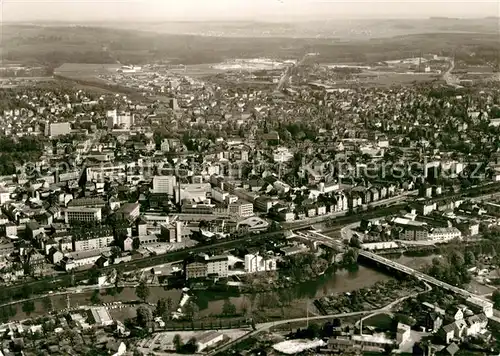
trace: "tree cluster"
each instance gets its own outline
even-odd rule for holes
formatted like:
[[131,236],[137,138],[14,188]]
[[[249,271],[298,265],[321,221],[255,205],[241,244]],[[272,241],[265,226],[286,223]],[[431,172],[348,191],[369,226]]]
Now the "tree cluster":
[[307,328],[303,329],[298,329],[294,332],[288,335],[291,339],[305,339],[328,338],[334,336],[338,333],[337,329],[341,327],[341,323],[340,319],[336,318],[331,322],[329,321],[321,326],[312,322]]
[[147,286],[145,282],[140,282],[135,291],[137,297],[145,303],[148,298],[150,295],[150,290],[148,286]]
[[229,299],[226,299],[224,302],[222,309],[222,315],[226,317],[228,317],[236,315],[236,306],[232,303],[231,303]]
[[456,250],[452,250],[441,257],[443,258],[434,258],[431,265],[428,269],[427,272],[430,276],[455,286],[461,286],[470,282],[471,278],[470,274],[467,269],[475,264],[475,257],[473,251],[466,251],[465,254]]
[[178,334],[176,334],[173,339],[173,343],[176,349],[176,352],[180,354],[194,354],[197,352],[198,348],[197,341],[194,337],[188,340],[187,344],[183,344],[181,336]]
[[169,298],[162,298],[157,301],[157,305],[154,314],[159,317],[161,317],[165,320],[167,320],[170,318],[170,314],[173,310],[173,302],[172,298],[168,297]]
[[315,277],[319,274],[324,272],[328,267],[328,261],[322,258],[318,257],[313,254],[300,254],[296,255],[287,257],[280,268],[280,272],[296,281],[305,281]]
[[357,265],[358,253],[356,248],[350,248],[344,253],[343,257],[342,262],[341,262],[343,266],[350,267],[355,266]]

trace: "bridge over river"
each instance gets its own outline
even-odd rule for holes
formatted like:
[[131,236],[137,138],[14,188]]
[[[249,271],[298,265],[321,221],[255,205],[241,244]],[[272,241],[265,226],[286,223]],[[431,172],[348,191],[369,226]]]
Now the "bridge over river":
[[[467,300],[467,302],[481,310],[490,318],[493,314],[493,304],[482,296],[470,292],[466,290],[441,281],[424,273],[369,251],[360,249],[359,251],[358,258],[369,260],[386,267],[417,278],[422,281],[426,282],[431,285],[438,287],[453,293]],[[341,241],[325,235],[317,231],[307,231],[299,233],[300,237],[309,239],[311,241],[322,244],[337,250],[346,248],[345,244]]]
[[467,300],[468,303],[480,309],[490,318],[493,314],[493,304],[482,297],[466,290],[452,285],[439,280],[426,274],[376,254],[365,250],[359,250],[359,257],[367,259],[376,262],[376,263],[392,269],[417,278],[420,280],[453,293],[462,297]]

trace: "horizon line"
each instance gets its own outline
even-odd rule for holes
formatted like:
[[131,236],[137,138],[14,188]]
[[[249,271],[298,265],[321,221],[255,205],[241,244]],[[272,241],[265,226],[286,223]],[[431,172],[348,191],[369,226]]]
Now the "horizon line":
[[347,16],[326,18],[313,16],[307,17],[301,17],[291,18],[288,15],[286,19],[272,18],[231,18],[233,19],[215,18],[197,18],[183,19],[179,18],[161,19],[133,19],[125,18],[123,19],[109,18],[81,20],[76,21],[72,20],[56,19],[27,19],[11,20],[1,19],[0,24],[13,23],[66,23],[70,24],[91,23],[103,23],[101,22],[117,23],[126,20],[132,23],[153,23],[166,22],[179,23],[202,22],[224,22],[228,23],[245,22],[276,22],[280,23],[295,22],[326,21],[334,21],[371,20],[408,20],[412,21],[425,20],[473,20],[496,19],[500,20],[500,16],[457,17],[445,16],[401,17],[396,17],[392,16],[384,17],[351,17]]

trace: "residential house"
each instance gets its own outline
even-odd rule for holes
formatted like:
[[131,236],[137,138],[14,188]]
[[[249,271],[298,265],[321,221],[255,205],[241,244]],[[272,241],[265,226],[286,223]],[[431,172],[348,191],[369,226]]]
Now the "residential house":
[[462,320],[458,320],[453,323],[454,328],[454,332],[455,338],[462,340],[466,335],[467,331],[467,324],[464,319],[460,319]]
[[447,346],[444,350],[440,351],[439,355],[449,356],[453,356],[458,353],[459,349],[460,350],[459,346],[455,343],[451,343],[451,344]]
[[446,344],[448,344],[452,341],[455,336],[455,327],[454,323],[452,323],[444,326],[440,329],[438,333],[442,339]]
[[443,322],[443,318],[437,313],[433,311],[428,311],[430,312],[426,312],[424,319],[424,325],[423,325],[426,329],[427,330],[433,332],[437,332],[442,326]]
[[479,314],[471,316],[465,319],[467,326],[466,336],[474,336],[479,335],[481,331],[485,329],[488,323],[488,319],[484,313]]

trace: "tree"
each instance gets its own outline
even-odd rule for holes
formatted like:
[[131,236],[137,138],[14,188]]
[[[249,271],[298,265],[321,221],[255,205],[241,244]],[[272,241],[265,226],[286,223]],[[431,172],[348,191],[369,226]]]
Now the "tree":
[[171,297],[167,297],[166,302],[166,311],[164,317],[164,318],[169,319],[172,311],[173,311],[173,301]]
[[500,308],[500,290],[496,289],[498,290],[493,291],[492,296],[492,300],[496,309]]
[[357,264],[358,253],[357,253],[355,249],[351,248],[343,255],[343,258],[342,263],[347,266],[353,266]]
[[121,249],[117,246],[113,246],[110,252],[113,260],[119,257],[121,257],[121,253],[122,253]]
[[21,294],[22,298],[26,299],[30,297],[33,292],[31,286],[27,285],[23,285],[21,289]]
[[42,299],[42,304],[45,311],[50,313],[53,309],[53,306],[52,301],[50,297],[47,296]]
[[118,288],[119,284],[119,283],[123,281],[123,278],[124,274],[122,269],[118,268],[116,269],[115,282],[115,287]]
[[199,309],[196,303],[195,304],[192,300],[190,301],[189,301],[185,307],[185,315],[188,320],[193,320],[199,311]]
[[322,336],[325,337],[332,337],[334,333],[334,327],[332,323],[330,322],[328,322],[324,324],[322,331]]
[[449,259],[450,262],[454,267],[459,268],[463,268],[465,261],[463,254],[458,251],[454,250],[456,251],[452,251],[450,256]]
[[148,286],[147,286],[145,282],[140,282],[140,283],[136,288],[135,292],[137,297],[140,299],[145,303],[150,294],[150,290]]
[[414,318],[408,315],[404,314],[397,314],[395,318],[395,322],[399,322],[410,326],[411,327],[415,326],[417,322]]
[[242,314],[246,316],[249,312],[250,310],[247,303],[245,302],[244,301],[241,305],[241,310]]
[[136,250],[139,248],[140,244],[140,239],[137,237],[133,239],[132,243],[132,247],[135,251]]
[[190,354],[194,354],[197,352],[198,348],[197,342],[196,338],[193,337],[188,340],[188,341],[184,346],[182,351],[185,353]]
[[182,339],[180,335],[176,333],[173,339],[173,344],[175,347],[176,351],[180,351],[183,345],[182,343]]
[[42,325],[42,329],[44,333],[44,334],[48,334],[53,332],[55,329],[55,324],[53,321],[49,320],[50,321],[45,321]]
[[355,248],[360,249],[361,247],[361,243],[358,237],[356,236],[352,236],[349,243],[350,246]]
[[310,323],[307,329],[309,336],[309,338],[313,339],[318,337],[320,335],[321,329],[319,325],[314,323]]
[[153,319],[153,317],[151,309],[145,306],[139,306],[137,309],[137,313],[136,320],[138,325],[145,328],[149,326]]
[[101,275],[99,270],[95,268],[90,268],[87,273],[88,279],[90,284],[96,284],[98,283],[98,279],[100,276]]
[[465,254],[464,256],[465,264],[468,266],[474,266],[476,261],[476,259],[474,254],[472,251],[468,250]]
[[94,290],[94,291],[90,299],[91,303],[95,305],[100,303],[101,302],[100,297],[100,292],[98,290]]
[[160,317],[164,315],[166,313],[167,307],[166,303],[166,299],[162,298],[157,301],[157,305],[155,311],[155,315]]
[[22,310],[25,314],[29,316],[31,313],[35,311],[35,305],[33,300],[29,300],[29,301],[24,302],[22,306]]
[[229,299],[226,299],[224,302],[222,309],[222,314],[225,316],[232,316],[236,314],[236,306],[232,303],[231,303]]

